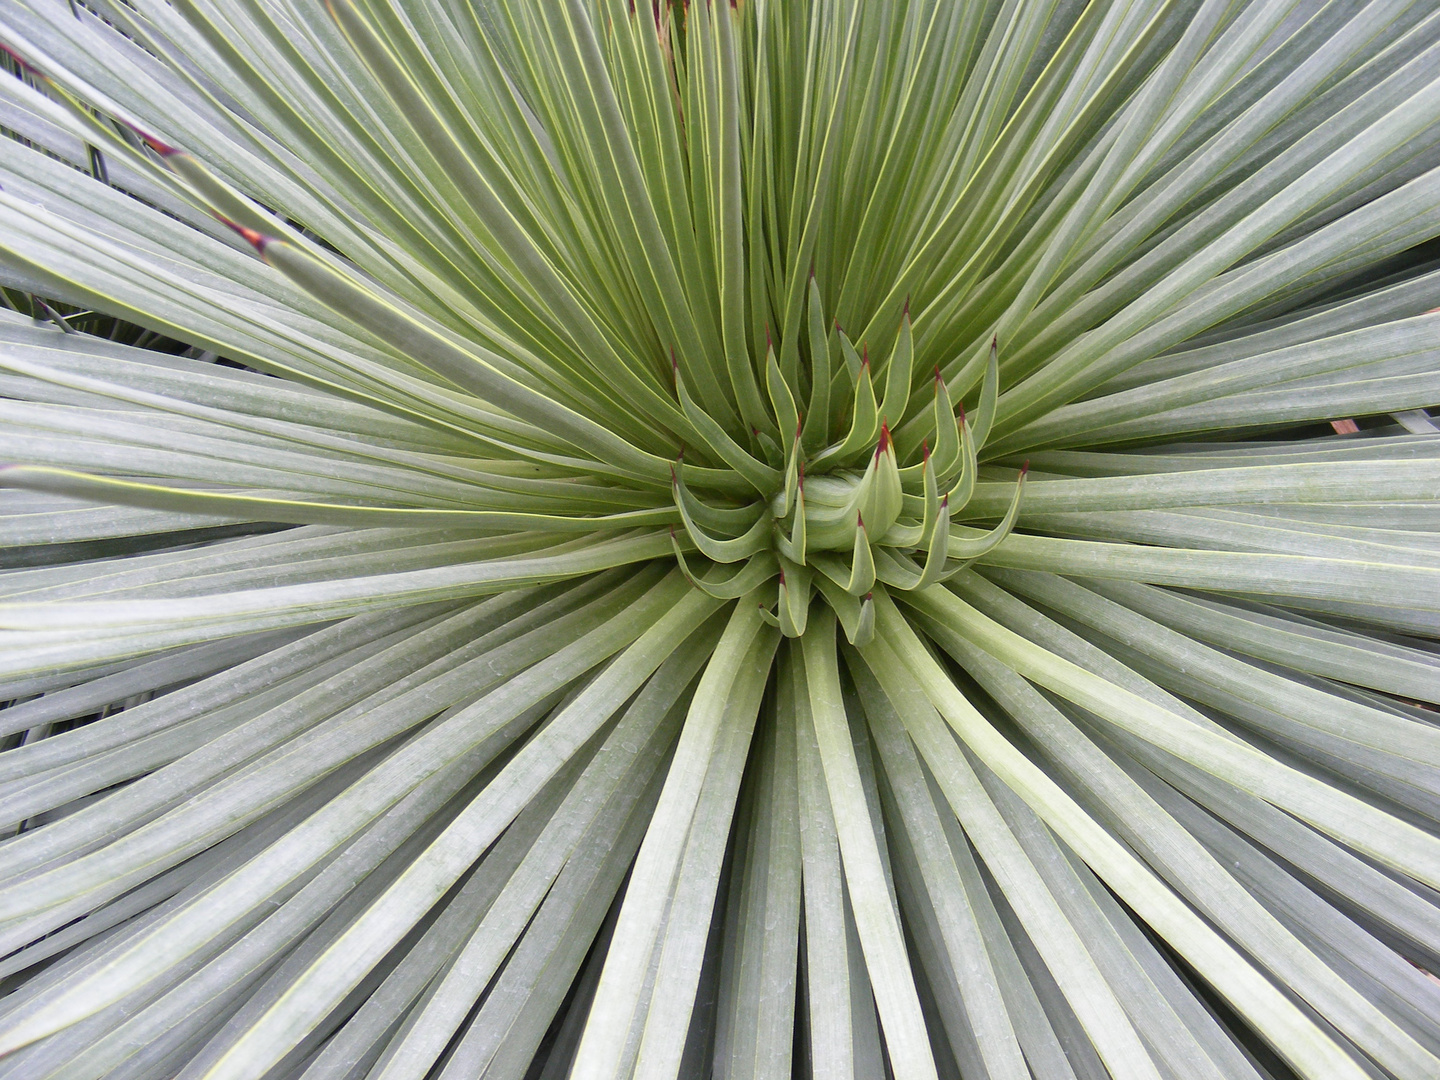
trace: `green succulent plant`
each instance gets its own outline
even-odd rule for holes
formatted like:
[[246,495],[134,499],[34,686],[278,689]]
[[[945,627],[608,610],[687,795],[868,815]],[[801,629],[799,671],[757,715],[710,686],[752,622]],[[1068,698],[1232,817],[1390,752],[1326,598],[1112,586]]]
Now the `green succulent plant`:
[[1435,1080],[1440,1067],[1440,437],[1425,410],[1440,401],[1440,12],[1424,0],[711,0],[9,0],[0,7],[0,286],[0,920],[0,1078],[516,1080],[793,1077],[1000,1080]]

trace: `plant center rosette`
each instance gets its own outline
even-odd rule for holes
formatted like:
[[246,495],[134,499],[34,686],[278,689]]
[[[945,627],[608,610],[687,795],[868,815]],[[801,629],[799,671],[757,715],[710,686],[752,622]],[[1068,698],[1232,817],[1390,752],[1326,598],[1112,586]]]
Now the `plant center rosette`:
[[913,334],[907,302],[893,346],[877,375],[866,342],[858,349],[835,320],[827,323],[821,294],[812,275],[809,286],[806,348],[782,341],[779,360],[767,331],[764,400],[755,386],[750,399],[757,404],[747,440],[736,440],[696,403],[678,363],[673,364],[677,391],[686,415],[705,438],[706,448],[754,488],[759,498],[742,506],[707,503],[685,479],[683,460],[672,473],[673,494],[688,539],[703,557],[717,564],[741,564],[738,570],[695,571],[689,564],[679,536],[672,531],[676,557],[691,583],[720,599],[740,598],[773,577],[778,580],[775,608],[764,610],[765,619],[790,638],[804,635],[812,595],[818,592],[836,613],[852,645],[869,642],[874,626],[873,590],[877,582],[906,592],[942,582],[998,544],[1012,529],[1019,510],[1025,467],[1001,522],[986,530],[960,524],[974,491],[979,468],[977,454],[993,424],[998,394],[997,339],[991,340],[974,423],[953,402],[937,365],[929,387],[915,388]]

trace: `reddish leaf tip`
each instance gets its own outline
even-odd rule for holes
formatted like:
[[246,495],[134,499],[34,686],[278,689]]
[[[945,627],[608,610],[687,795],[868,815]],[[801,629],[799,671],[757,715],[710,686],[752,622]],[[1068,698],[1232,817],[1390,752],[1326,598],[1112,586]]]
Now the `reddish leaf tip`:
[[217,213],[216,218],[239,235],[254,247],[258,253],[263,256],[266,249],[273,239]]
[[162,158],[168,158],[175,154],[180,152],[177,148],[165,142],[144,129],[133,123],[123,119],[119,121],[147,146]]
[[25,71],[42,79],[49,81],[42,73],[17,52],[8,46],[0,42],[0,49]]
[[179,149],[152,136],[141,133],[140,136],[147,146],[160,156],[167,159],[179,153]]

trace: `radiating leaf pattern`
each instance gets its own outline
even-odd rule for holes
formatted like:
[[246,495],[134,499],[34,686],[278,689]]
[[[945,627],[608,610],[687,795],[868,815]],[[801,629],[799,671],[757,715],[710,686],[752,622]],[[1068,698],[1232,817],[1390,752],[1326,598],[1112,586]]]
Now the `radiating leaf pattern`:
[[0,1077],[215,1080],[618,1080],[624,1078],[1431,1080],[1440,1071],[1440,569],[1440,364],[1440,13],[1423,0],[699,0],[9,0],[0,24],[0,561]]

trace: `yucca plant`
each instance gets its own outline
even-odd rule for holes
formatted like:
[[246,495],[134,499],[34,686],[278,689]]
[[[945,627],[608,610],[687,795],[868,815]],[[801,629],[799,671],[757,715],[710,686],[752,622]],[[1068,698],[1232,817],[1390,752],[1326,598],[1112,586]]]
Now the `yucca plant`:
[[0,284],[0,559],[0,824],[0,1078],[843,1078],[1435,1080],[1440,1050],[1440,729],[1440,440],[1424,409],[1440,402],[1440,12],[1423,0],[333,0],[8,0],[0,9]]

